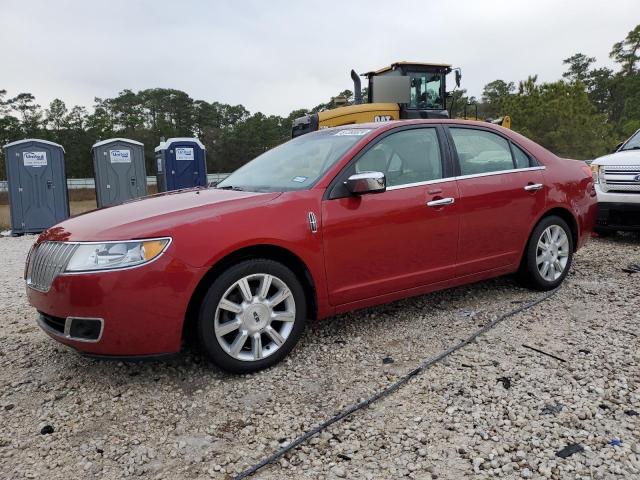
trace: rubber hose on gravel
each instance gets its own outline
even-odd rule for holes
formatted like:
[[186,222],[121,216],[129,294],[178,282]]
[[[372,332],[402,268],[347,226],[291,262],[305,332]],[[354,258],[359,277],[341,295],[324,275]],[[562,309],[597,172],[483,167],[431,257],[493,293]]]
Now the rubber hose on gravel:
[[504,320],[529,309],[543,302],[556,294],[560,287],[550,291],[533,301],[501,315],[497,317],[452,347],[431,358],[424,361],[418,366],[387,387],[364,400],[348,407],[336,415],[328,419],[301,435],[291,442],[256,464],[246,469],[233,478],[239,480],[249,477],[262,468],[273,462],[327,428],[357,411],[370,405],[380,399],[389,395],[404,385],[411,379],[472,342],[478,337],[491,329]]

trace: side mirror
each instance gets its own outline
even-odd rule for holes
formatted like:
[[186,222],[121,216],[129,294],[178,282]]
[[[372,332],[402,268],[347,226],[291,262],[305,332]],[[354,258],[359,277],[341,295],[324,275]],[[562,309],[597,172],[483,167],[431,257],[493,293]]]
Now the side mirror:
[[626,142],[621,142],[619,143],[615,146],[613,151],[614,153],[618,151],[624,144]]
[[461,71],[460,69],[456,69],[455,72],[455,82],[457,87],[460,87],[461,81]]
[[344,183],[349,192],[356,195],[360,195],[372,193],[382,193],[386,191],[386,179],[383,172],[369,171],[351,175]]

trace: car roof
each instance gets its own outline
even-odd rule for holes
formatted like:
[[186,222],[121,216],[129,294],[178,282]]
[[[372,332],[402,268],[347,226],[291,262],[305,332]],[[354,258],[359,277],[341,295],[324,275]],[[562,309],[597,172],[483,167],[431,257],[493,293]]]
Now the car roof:
[[407,125],[450,124],[487,127],[498,130],[503,127],[487,122],[470,120],[443,118],[438,119],[414,119],[396,120],[381,122],[373,122],[343,125],[329,128],[334,130],[351,129],[389,129],[400,126]]

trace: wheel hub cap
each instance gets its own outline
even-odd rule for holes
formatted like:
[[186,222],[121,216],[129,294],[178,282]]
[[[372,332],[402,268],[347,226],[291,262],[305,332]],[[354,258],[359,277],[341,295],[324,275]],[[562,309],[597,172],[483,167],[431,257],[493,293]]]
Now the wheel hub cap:
[[[242,324],[245,329],[252,333],[258,332],[262,332],[268,324],[271,318],[271,309],[266,305],[262,303],[253,303],[244,307],[242,314]],[[257,299],[253,301],[257,301]]]

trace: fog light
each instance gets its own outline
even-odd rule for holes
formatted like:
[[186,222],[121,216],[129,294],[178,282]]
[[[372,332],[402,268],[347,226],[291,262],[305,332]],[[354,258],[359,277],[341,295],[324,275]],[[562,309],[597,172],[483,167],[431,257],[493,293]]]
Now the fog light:
[[67,317],[65,328],[67,337],[75,340],[90,341],[98,341],[101,337],[103,325],[103,319]]

